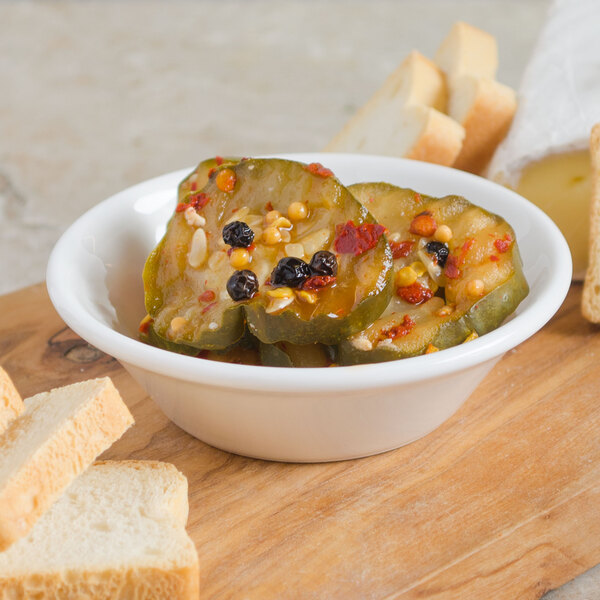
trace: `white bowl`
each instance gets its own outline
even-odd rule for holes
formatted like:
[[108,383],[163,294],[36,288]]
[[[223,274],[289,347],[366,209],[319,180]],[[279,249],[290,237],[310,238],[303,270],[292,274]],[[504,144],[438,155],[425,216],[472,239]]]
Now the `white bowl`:
[[458,194],[503,217],[514,227],[531,291],[510,320],[497,329],[469,343],[432,354],[392,362],[325,369],[299,369],[262,367],[222,363],[183,356],[146,345],[137,340],[138,324],[144,312],[141,272],[147,255],[161,237],[175,204],[177,183],[191,170],[181,170],[131,187],[102,202],[78,219],[62,236],[50,256],[46,282],[53,305],[66,323],[88,342],[118,359],[174,423],[206,443],[238,454],[274,460],[306,462],[348,459],[383,452],[413,441],[436,428],[459,408],[502,355],[538,331],[559,308],[569,288],[572,268],[569,249],[557,227],[542,211],[516,194],[485,179],[455,170],[421,162],[383,157],[335,154],[301,154],[284,156],[305,162],[318,161],[331,168],[342,182],[385,181],[435,196]]

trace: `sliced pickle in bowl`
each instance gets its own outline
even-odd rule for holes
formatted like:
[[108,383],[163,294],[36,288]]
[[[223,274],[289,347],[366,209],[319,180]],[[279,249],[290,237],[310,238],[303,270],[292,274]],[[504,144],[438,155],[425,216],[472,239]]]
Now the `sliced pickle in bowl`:
[[226,349],[241,338],[246,328],[263,343],[283,341],[295,344],[336,343],[363,329],[375,320],[388,305],[392,290],[392,262],[390,249],[380,225],[329,170],[316,163],[309,165],[283,159],[223,159],[220,164],[204,161],[179,187],[178,205],[168,225],[166,234],[149,256],[144,271],[146,306],[155,336],[168,343],[204,350]]
[[436,198],[385,183],[352,184],[349,189],[386,229],[394,260],[394,295],[382,316],[362,331],[341,343],[339,347],[339,364],[353,364],[394,360],[436,351],[462,343],[497,328],[528,294],[528,286],[522,271],[522,265],[513,229],[502,218],[483,209],[458,196]]

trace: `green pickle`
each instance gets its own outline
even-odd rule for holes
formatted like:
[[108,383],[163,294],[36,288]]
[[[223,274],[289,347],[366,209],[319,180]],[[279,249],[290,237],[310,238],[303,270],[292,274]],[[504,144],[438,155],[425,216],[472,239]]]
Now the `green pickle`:
[[147,315],[139,328],[142,341],[170,351],[217,361],[281,367],[325,367],[395,360],[449,348],[497,328],[529,293],[513,229],[501,218],[455,195],[436,198],[385,183],[360,183],[345,188],[328,169],[317,163],[309,164],[280,159],[216,158],[201,162],[178,186],[178,202],[165,234],[147,259],[143,274]]
[[472,204],[458,195],[435,198],[385,183],[352,184],[349,189],[388,230],[388,237],[394,255],[395,293],[383,314],[363,331],[342,342],[339,347],[339,364],[353,364],[394,360],[443,349],[462,343],[497,328],[528,294],[529,288],[522,271],[522,265],[513,230],[502,218]]
[[[149,343],[164,347],[168,344],[187,349],[220,350],[230,348],[248,331],[263,343],[288,342],[294,344],[335,344],[360,331],[374,321],[388,305],[392,291],[392,262],[390,249],[382,230],[370,214],[330,172],[319,165],[309,165],[281,159],[228,159],[223,161],[204,161],[179,187],[177,208],[168,225],[166,234],[149,256],[143,273],[146,307],[151,323]],[[281,260],[293,257],[300,258],[305,270],[318,251],[336,253],[336,276],[325,277],[312,273],[287,285],[270,280]],[[224,227],[235,223],[252,230],[253,242],[242,245],[224,240]],[[338,244],[339,232],[349,228],[352,235],[358,231],[372,242],[352,251]],[[256,287],[249,289],[247,278],[237,288],[232,283],[241,272],[250,272]],[[295,214],[292,205],[303,208],[305,214]]]

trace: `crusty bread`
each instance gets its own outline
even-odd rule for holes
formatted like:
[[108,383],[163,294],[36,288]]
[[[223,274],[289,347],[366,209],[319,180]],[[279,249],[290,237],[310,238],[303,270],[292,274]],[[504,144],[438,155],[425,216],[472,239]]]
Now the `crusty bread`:
[[582,299],[582,314],[589,321],[593,323],[600,323],[600,122],[592,128],[590,140],[592,194],[590,206],[590,228],[588,265],[584,283]]
[[10,422],[20,415],[24,409],[24,405],[22,400],[12,381],[5,370],[0,367],[0,434],[6,429]]
[[420,104],[415,104],[402,107],[391,103],[387,105],[382,105],[359,120],[353,119],[327,147],[326,151],[349,152],[359,152],[409,158],[450,166],[458,156],[465,133],[464,128],[447,116],[433,108]]
[[118,439],[134,421],[109,377],[74,384],[37,395],[25,400],[25,409],[19,418],[14,419],[0,438],[0,550],[4,550],[27,533],[40,516],[50,507],[73,480],[102,452]]
[[192,600],[199,596],[198,557],[193,543],[184,530],[188,512],[187,480],[173,465],[152,461],[107,461],[94,464],[73,482],[65,493],[39,520],[29,534],[0,555],[0,600],[17,598],[25,600],[72,600],[86,598],[97,600]]
[[452,165],[455,161],[461,150],[465,136],[465,130],[460,124],[446,115],[432,108],[421,105],[413,105],[403,109],[401,123],[403,134],[399,139],[403,138],[408,143],[400,156],[447,166]]
[[445,73],[449,79],[467,74],[490,79],[495,79],[498,62],[497,44],[494,36],[482,30],[463,22],[456,22],[437,50],[435,57],[435,62]]
[[517,108],[516,94],[513,89],[489,78],[469,75],[462,75],[452,79],[450,86],[450,96],[448,110],[449,115],[465,128],[465,137],[461,150],[453,166],[457,168],[479,174],[487,165],[497,147],[507,133]]
[[[452,163],[465,133],[441,112],[446,109],[447,93],[444,77],[439,68],[431,61],[414,50],[388,78],[382,86],[331,141],[324,150],[334,152],[359,152],[416,158],[448,165]],[[440,133],[433,135],[432,125],[441,125]],[[438,146],[431,145],[434,138]]]

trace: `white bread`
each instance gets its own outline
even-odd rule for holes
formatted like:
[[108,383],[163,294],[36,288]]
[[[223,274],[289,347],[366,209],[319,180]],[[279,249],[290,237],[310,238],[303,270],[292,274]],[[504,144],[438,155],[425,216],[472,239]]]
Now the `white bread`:
[[494,79],[498,64],[498,57],[497,44],[494,36],[478,28],[463,22],[456,22],[437,50],[434,61],[445,73],[449,80],[462,75],[468,75]]
[[600,122],[592,128],[590,139],[592,195],[590,207],[590,228],[588,265],[584,283],[581,308],[583,316],[592,323],[600,323]]
[[0,434],[8,427],[9,423],[19,416],[24,409],[24,405],[22,400],[12,381],[4,369],[0,368]]
[[362,114],[360,120],[353,119],[327,147],[326,151],[369,153],[416,159],[449,166],[454,162],[460,150],[464,136],[464,128],[444,114],[430,107],[420,104],[416,104],[403,107],[391,103],[387,105],[380,105],[376,111]]
[[496,148],[504,138],[507,133],[517,108],[516,92],[509,87],[491,79],[472,75],[462,75],[452,79],[450,86],[450,94],[448,114],[465,128],[465,137],[461,150],[453,166],[457,168],[479,174],[490,161]]
[[447,165],[452,164],[460,149],[464,135],[464,130],[440,111],[446,110],[447,92],[444,76],[434,63],[414,50],[388,78],[381,87],[330,142],[324,150],[334,152],[361,152],[411,158]]
[[58,498],[71,482],[102,452],[118,439],[134,421],[109,377],[75,384],[39,394],[25,400],[25,409],[19,418],[12,421],[0,438],[0,550],[4,550],[17,540],[27,534],[38,519]]
[[187,480],[173,465],[152,461],[107,461],[94,464],[71,484],[67,491],[39,520],[29,534],[0,555],[0,600],[19,598],[25,600],[72,600],[84,598],[98,600],[189,600],[199,598],[198,557],[193,543],[184,530],[188,512]]

